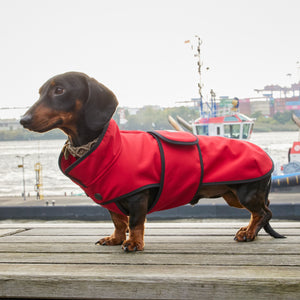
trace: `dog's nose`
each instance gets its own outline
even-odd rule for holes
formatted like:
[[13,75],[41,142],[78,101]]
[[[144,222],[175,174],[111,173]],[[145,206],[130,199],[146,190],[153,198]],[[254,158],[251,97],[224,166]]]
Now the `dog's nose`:
[[32,121],[32,116],[31,114],[27,114],[23,116],[22,116],[20,120],[20,124],[24,126],[25,127],[29,125],[30,125],[30,124]]

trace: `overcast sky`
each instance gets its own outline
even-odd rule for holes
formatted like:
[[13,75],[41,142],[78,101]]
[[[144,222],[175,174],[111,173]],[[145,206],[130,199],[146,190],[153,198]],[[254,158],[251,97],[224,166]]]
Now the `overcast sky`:
[[[149,0],[43,0],[0,0],[0,86],[1,90],[0,107],[9,106],[29,106],[38,98],[38,89],[47,79],[57,74],[69,71],[79,71],[88,74],[112,89],[118,98],[121,106],[140,106],[149,104],[172,105],[179,101],[197,97],[197,67],[194,53],[184,41],[196,42],[195,35],[199,35],[203,41],[202,50],[204,95],[213,88],[218,96],[224,96],[244,98],[257,95],[252,91],[270,84],[287,85],[300,79],[296,62],[300,60],[300,0]],[[0,117],[5,113],[0,109]]]

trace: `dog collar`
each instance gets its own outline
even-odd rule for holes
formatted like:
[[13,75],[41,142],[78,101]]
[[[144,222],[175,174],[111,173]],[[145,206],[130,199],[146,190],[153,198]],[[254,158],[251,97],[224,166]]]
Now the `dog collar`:
[[79,158],[86,154],[93,146],[97,141],[99,139],[97,138],[90,142],[84,145],[79,146],[77,147],[72,145],[72,144],[69,138],[68,138],[62,150],[63,154],[65,159],[68,160],[69,156],[70,155],[71,155],[76,158]]

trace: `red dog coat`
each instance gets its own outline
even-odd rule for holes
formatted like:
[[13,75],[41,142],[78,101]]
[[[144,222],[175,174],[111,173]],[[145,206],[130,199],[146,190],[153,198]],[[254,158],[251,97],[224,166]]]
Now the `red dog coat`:
[[269,175],[273,170],[273,163],[269,156],[260,148],[252,143],[225,138],[217,137],[198,136],[185,132],[155,131],[151,132],[133,131],[120,131],[115,121],[111,120],[96,143],[88,153],[81,158],[77,159],[70,155],[67,161],[61,153],[59,160],[59,164],[61,171],[82,188],[94,201],[110,210],[120,214],[129,214],[118,204],[118,200],[125,198],[138,192],[153,187],[158,187],[158,193],[154,203],[147,213],[177,207],[189,203],[200,189],[201,185],[239,183],[255,181]]

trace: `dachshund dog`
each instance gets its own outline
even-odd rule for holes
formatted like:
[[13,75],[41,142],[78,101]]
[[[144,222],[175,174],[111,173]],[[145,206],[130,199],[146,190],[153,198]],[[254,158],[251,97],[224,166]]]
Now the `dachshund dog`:
[[[235,240],[240,242],[253,241],[261,228],[276,239],[284,237],[273,230],[269,223],[272,216],[269,206],[268,196],[270,187],[270,180],[273,164],[260,148],[250,143],[218,137],[217,142],[211,137],[195,136],[189,133],[120,131],[112,118],[118,104],[116,97],[108,88],[83,73],[69,72],[49,79],[39,90],[40,98],[25,114],[20,121],[24,128],[40,133],[58,128],[67,134],[68,140],[60,156],[59,162],[62,172],[76,183],[95,201],[109,210],[115,229],[111,236],[100,239],[96,244],[101,245],[122,245],[123,251],[140,251],[144,249],[144,226],[147,213],[157,210],[167,209],[189,203],[194,205],[202,198],[210,198],[223,197],[230,206],[247,209],[252,215],[248,226],[242,228],[235,234]],[[242,153],[249,149],[263,157],[264,163],[251,162],[246,166],[239,169],[220,167],[211,169],[205,159],[207,155],[203,152],[205,147],[223,147],[227,142],[231,143],[229,148],[237,147],[235,154],[221,155],[213,151],[213,165],[222,160],[228,161],[232,160],[236,168],[249,159],[240,159]],[[209,183],[205,182],[206,173],[214,175],[234,173],[231,179]],[[260,175],[249,180],[243,175],[249,167],[253,172],[268,164]],[[180,182],[171,187],[171,183],[178,174]],[[172,145],[175,149],[176,154],[167,154]],[[144,175],[144,169],[150,169],[152,176]],[[178,204],[171,203],[178,194],[180,199]],[[133,175],[133,168],[138,168],[137,175]],[[190,170],[185,171],[183,165],[188,165]],[[196,164],[189,159],[196,156]],[[146,158],[146,152],[150,152],[150,158]],[[165,205],[160,198],[171,204]],[[139,154],[132,153],[136,147]],[[175,167],[170,166],[172,161],[176,163]],[[255,155],[247,153],[248,158]],[[188,183],[193,179],[196,183]],[[173,176],[175,170],[177,175]]]

